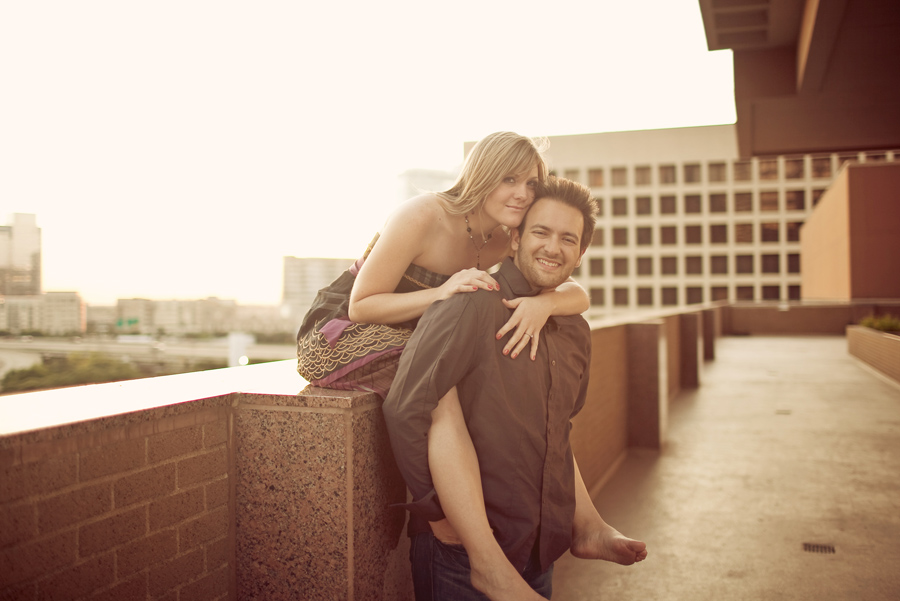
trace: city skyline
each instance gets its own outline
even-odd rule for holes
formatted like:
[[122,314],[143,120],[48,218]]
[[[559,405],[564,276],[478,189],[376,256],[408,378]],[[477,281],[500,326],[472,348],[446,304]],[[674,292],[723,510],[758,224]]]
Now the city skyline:
[[75,7],[59,1],[46,8],[7,4],[0,15],[0,71],[10,91],[0,98],[0,221],[15,213],[34,213],[42,230],[44,290],[77,290],[89,304],[113,304],[117,298],[232,298],[243,304],[277,304],[281,297],[282,257],[356,257],[399,200],[397,176],[410,168],[454,170],[462,161],[463,143],[501,129],[542,136],[734,123],[731,53],[706,51],[700,12],[695,0],[672,2],[597,3],[561,2],[548,11],[543,5],[461,2],[449,9],[404,2],[351,7],[307,6],[279,3],[250,8],[164,2],[144,8],[89,2]]

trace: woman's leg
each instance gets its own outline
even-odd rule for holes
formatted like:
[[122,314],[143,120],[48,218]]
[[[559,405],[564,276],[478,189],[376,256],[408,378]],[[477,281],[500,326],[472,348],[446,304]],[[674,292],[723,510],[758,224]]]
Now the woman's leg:
[[455,386],[440,401],[437,408],[432,412],[433,421],[429,431],[428,452],[429,466],[437,495],[447,519],[432,524],[432,529],[439,540],[449,543],[461,544],[466,548],[472,571],[472,584],[494,601],[543,599],[525,581],[508,560],[496,540],[487,520],[477,455],[465,423]]

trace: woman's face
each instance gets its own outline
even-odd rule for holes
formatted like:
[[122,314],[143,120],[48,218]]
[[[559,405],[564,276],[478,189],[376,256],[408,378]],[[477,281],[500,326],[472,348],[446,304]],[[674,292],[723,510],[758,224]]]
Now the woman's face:
[[535,190],[538,183],[538,167],[534,164],[530,170],[517,174],[508,175],[501,182],[486,198],[483,204],[482,209],[487,218],[499,224],[511,228],[516,228],[521,222],[528,208],[534,200]]

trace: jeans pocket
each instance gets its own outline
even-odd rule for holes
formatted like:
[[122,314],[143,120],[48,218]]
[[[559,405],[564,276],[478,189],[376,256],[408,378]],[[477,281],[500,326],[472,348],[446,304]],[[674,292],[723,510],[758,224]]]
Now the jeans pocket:
[[449,563],[463,568],[469,571],[470,567],[469,558],[464,546],[459,544],[445,543],[434,537],[436,556],[442,559],[445,564]]

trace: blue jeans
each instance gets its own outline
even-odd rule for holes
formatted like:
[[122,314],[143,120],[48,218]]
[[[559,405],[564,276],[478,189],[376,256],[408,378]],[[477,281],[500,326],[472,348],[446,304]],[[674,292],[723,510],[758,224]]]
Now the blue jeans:
[[[487,597],[472,586],[469,559],[463,546],[443,543],[437,539],[430,532],[417,535],[411,539],[410,556],[416,601],[488,601]],[[547,599],[551,599],[553,567],[542,573],[538,561],[531,560],[522,574],[526,582],[536,591]]]

